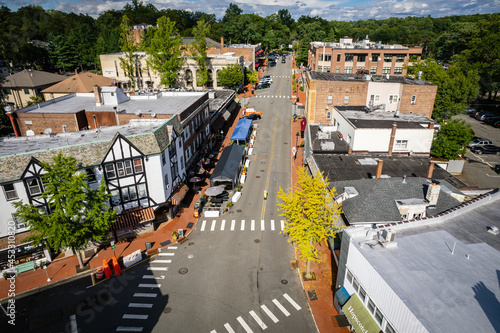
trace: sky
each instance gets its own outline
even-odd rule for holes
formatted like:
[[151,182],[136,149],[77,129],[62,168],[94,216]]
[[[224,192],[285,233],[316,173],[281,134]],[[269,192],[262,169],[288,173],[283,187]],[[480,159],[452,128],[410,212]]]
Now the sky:
[[[244,0],[146,0],[142,2],[152,4],[158,9],[164,9],[168,8],[202,12],[210,14],[215,14],[218,19],[222,18],[230,3],[236,4],[246,14],[254,13],[262,17],[270,15],[281,9],[287,9],[296,21],[301,15],[317,16],[330,20],[350,21],[372,19],[385,19],[391,17],[424,16],[439,17],[457,15],[483,14],[500,12],[500,0],[352,0],[348,1],[340,0],[254,0],[250,1]],[[32,4],[40,6],[46,10],[53,9],[68,12],[87,14],[97,18],[101,12],[112,9],[119,10],[132,1],[112,0],[0,0],[0,5],[6,6],[15,11],[20,7]]]

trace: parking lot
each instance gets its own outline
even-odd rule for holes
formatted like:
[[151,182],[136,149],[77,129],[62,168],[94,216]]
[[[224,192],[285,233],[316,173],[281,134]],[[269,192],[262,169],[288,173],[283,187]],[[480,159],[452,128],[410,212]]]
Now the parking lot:
[[[456,177],[458,178],[471,187],[486,188],[500,188],[500,174],[497,174],[493,169],[496,164],[500,164],[500,156],[496,155],[479,155],[472,153],[468,148],[465,156],[466,162],[462,174]],[[495,128],[466,115],[460,115],[456,118],[463,119],[468,124],[470,124],[476,136],[488,139],[492,141],[494,145],[500,146],[500,128]]]

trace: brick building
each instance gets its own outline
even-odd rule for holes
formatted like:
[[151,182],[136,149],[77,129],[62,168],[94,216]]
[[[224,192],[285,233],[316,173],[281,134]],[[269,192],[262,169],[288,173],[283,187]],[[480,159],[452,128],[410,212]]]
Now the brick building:
[[410,59],[414,58],[420,59],[422,52],[422,47],[410,47],[394,44],[390,45],[378,43],[370,42],[368,36],[362,42],[353,42],[352,38],[345,37],[340,39],[339,43],[319,42],[311,42],[308,54],[308,67],[313,71],[323,72],[344,73],[348,74],[353,73],[379,75],[385,74],[405,76],[406,72],[405,65],[411,65]]
[[437,86],[426,81],[399,76],[381,76],[346,74],[306,72],[306,116],[309,122],[316,123],[330,123],[332,119],[332,106],[364,106],[373,110],[397,113],[410,113],[421,114],[431,117],[437,90]]

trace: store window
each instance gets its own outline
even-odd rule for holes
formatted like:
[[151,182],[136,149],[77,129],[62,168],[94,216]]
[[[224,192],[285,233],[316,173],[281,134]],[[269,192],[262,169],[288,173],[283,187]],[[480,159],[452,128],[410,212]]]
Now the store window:
[[391,70],[391,67],[383,67],[382,74],[390,74]]
[[394,70],[394,74],[402,74],[403,70],[403,68],[401,67],[395,67]]
[[344,73],[352,73],[353,67],[351,66],[346,66],[344,69]]
[[7,201],[12,200],[18,199],[19,198],[16,190],[14,184],[4,184],[3,187],[4,193]]

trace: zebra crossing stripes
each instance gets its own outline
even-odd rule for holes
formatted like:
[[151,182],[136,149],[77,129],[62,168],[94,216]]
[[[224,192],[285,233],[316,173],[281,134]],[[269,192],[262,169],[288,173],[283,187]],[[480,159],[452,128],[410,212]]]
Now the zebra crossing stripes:
[[[252,219],[250,223],[246,223],[246,220],[240,220],[240,225],[238,228],[238,222],[235,220],[231,220],[230,226],[225,220],[217,221],[219,220],[213,220],[210,224],[210,228],[207,228],[207,220],[202,220],[200,231],[205,231],[210,230],[211,232],[222,231],[233,231],[237,230],[242,231],[264,231],[268,230],[273,231],[279,230],[282,231],[285,225],[283,220],[280,221],[278,225],[277,225],[275,220],[260,220],[260,227],[259,223]],[[168,253],[164,253],[165,256],[170,255],[174,255],[173,253],[169,254]],[[159,260],[156,260],[152,262],[163,262]]]
[[235,224],[235,220],[232,220],[231,222],[231,226],[230,230],[233,231],[234,231]]
[[138,287],[141,288],[160,288],[161,286],[161,284],[139,284]]
[[264,330],[267,328],[267,324],[266,326],[265,323],[259,318],[261,317],[258,317],[256,313],[252,310],[251,312],[250,310],[250,314],[254,320],[258,323],[260,327]]
[[151,303],[129,303],[128,307],[131,308],[152,308],[153,304]]
[[284,220],[281,220],[281,230],[284,230]]
[[171,260],[165,260],[157,259],[151,262],[154,263],[160,263],[164,264],[166,263],[170,263],[173,261]]
[[245,330],[248,333],[253,333],[253,332],[246,322],[243,320],[241,316],[240,315],[237,319],[237,320],[240,324]]
[[251,220],[251,229],[250,227],[251,231],[253,231],[255,230],[255,220]]
[[158,256],[173,256],[176,254],[172,252],[160,252],[159,251]]
[[274,220],[271,220],[271,230],[274,231],[275,229],[275,227]]
[[219,230],[224,231],[225,225],[225,220],[222,220],[221,223],[221,229]]
[[167,271],[168,269],[168,267],[147,267],[147,270],[152,271]]
[[241,230],[242,232],[245,228],[245,220],[242,220],[241,223]]
[[266,305],[261,305],[262,310],[269,316],[274,323],[277,323],[279,321],[277,317],[268,309]]
[[235,333],[235,332],[229,324],[230,323],[226,323],[225,325],[224,323],[224,326],[226,329],[228,333]]
[[285,316],[290,316],[290,313],[286,310],[287,309],[282,306],[284,305],[282,305],[275,299],[273,299],[272,302],[282,311]]
[[156,298],[157,294],[158,293],[134,293],[133,297],[139,297],[152,298]]
[[205,230],[206,222],[208,221],[204,220],[203,219],[202,225],[200,231],[204,231]]
[[301,308],[289,295],[285,293],[283,296],[289,301],[296,310],[300,310]]
[[124,327],[120,326],[115,330],[118,332],[141,332],[143,331],[143,327]]
[[212,224],[210,231],[214,231],[215,230],[215,226],[217,221],[215,219],[214,221],[213,219]]
[[264,231],[265,229],[265,221],[263,220],[261,220],[261,230]]
[[148,316],[149,315],[132,314],[124,314],[122,318],[123,319],[134,319],[147,320]]

